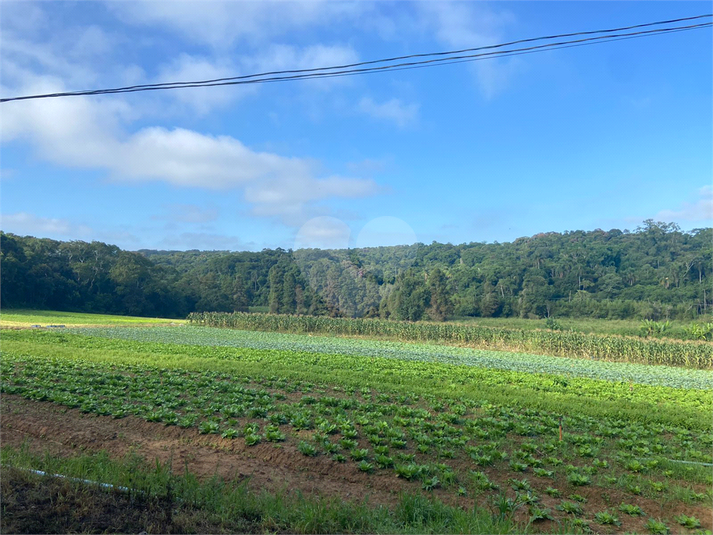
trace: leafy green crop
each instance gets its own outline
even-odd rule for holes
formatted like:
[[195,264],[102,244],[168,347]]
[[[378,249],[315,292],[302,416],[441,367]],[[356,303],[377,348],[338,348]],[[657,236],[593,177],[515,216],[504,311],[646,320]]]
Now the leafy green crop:
[[571,377],[584,377],[637,384],[668,386],[682,388],[713,389],[713,372],[676,367],[615,362],[485,350],[429,344],[397,342],[269,332],[232,330],[215,328],[167,327],[146,328],[78,328],[67,331],[87,336],[123,340],[204,346],[284,350],[326,354],[355,355],[421,362],[435,362],[514,371],[541,373]]
[[557,355],[658,364],[709,368],[713,366],[713,348],[710,344],[669,340],[654,340],[605,335],[586,334],[575,332],[502,329],[473,325],[400,322],[372,319],[353,319],[246,313],[223,313],[207,312],[190,314],[188,319],[192,323],[206,326],[235,328],[248,330],[279,331],[302,333],[322,333],[331,335],[386,336],[408,341],[430,341],[493,346],[503,346],[528,351],[540,351]]

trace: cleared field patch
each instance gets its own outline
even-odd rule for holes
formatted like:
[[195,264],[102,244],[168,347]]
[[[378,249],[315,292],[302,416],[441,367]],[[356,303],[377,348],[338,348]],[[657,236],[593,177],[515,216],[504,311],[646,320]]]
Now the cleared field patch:
[[149,325],[182,324],[186,321],[182,319],[148,318],[142,317],[86,313],[64,312],[56,311],[24,309],[4,309],[0,315],[0,327],[30,327],[34,325],[40,325],[44,327],[48,325],[84,326],[105,325],[136,325],[145,324]]

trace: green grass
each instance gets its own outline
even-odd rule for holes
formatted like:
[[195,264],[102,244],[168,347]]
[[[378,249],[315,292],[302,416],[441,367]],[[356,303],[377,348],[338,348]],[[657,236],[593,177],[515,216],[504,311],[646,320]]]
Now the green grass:
[[185,323],[185,320],[179,319],[148,318],[142,317],[99,314],[23,309],[4,309],[0,314],[0,327],[28,327],[32,325],[71,325],[75,326],[84,325],[128,325],[151,324]]

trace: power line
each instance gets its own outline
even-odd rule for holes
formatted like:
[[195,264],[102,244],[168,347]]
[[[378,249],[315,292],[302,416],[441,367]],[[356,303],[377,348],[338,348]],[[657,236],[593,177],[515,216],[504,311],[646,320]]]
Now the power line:
[[603,36],[547,44],[517,49],[449,57],[359,69],[348,69],[340,71],[318,72],[310,72],[303,74],[244,80],[242,76],[232,81],[183,82],[178,85],[163,84],[159,86],[146,86],[72,93],[68,94],[55,94],[49,96],[71,96],[75,95],[125,93],[159,90],[236,85],[246,85],[260,83],[291,81],[298,80],[347,76],[389,71],[416,69],[454,63],[459,63],[489,59],[496,57],[507,57],[563,48],[569,48],[607,42],[644,37],[657,34],[671,33],[712,26],[713,22],[696,25]]
[[[587,31],[523,39],[500,44],[448,51],[416,54],[320,68],[275,71],[231,77],[189,82],[172,82],[127,86],[123,87],[20,96],[0,99],[0,103],[13,101],[63,97],[126,93],[161,90],[279,82],[309,79],[339,77],[390,71],[406,70],[520,55],[559,49],[686,31],[713,26],[712,22],[623,33],[629,30],[696,20],[713,17],[711,14],[653,22],[618,28]],[[505,50],[499,49],[525,43],[589,35],[604,34],[598,36]],[[417,60],[398,63],[392,62],[410,59]],[[383,63],[393,63],[388,65],[372,66]],[[481,52],[476,54],[463,54],[467,52]]]
[[507,57],[563,48],[569,48],[594,44],[601,42],[608,42],[643,37],[656,34],[671,33],[693,29],[713,26],[713,22],[698,25],[654,30],[576,40],[529,47],[517,49],[436,59],[377,67],[305,74],[247,80],[240,80],[213,83],[189,82],[173,86],[166,84],[159,87],[153,86],[146,86],[139,88],[108,90],[101,90],[89,93],[83,92],[75,94],[99,94],[122,93],[156,90],[222,86],[231,85],[245,85],[259,83],[276,82],[357,75],[387,71],[405,70],[489,59],[496,57]]
[[667,20],[612,29],[587,31],[516,40],[510,42],[492,45],[441,52],[413,54],[375,60],[318,68],[274,71],[255,74],[188,82],[173,82],[137,85],[114,89],[118,90],[129,90],[141,88],[155,88],[167,86],[175,86],[199,84],[206,84],[218,82],[249,79],[259,77],[289,74],[296,74],[359,67],[381,63],[387,63],[409,59],[451,55],[505,47],[530,42],[596,34],[624,31],[657,25],[670,24],[710,17],[713,15],[699,15],[699,16]]

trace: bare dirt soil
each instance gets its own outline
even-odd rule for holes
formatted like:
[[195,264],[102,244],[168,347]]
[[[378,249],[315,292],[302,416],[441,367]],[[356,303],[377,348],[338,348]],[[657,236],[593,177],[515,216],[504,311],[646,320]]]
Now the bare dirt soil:
[[343,499],[360,501],[366,497],[373,503],[392,504],[396,502],[400,491],[414,491],[414,485],[390,475],[361,473],[352,463],[338,463],[324,456],[310,457],[304,456],[290,443],[262,443],[248,448],[242,440],[224,439],[216,435],[200,435],[196,429],[186,429],[149,422],[131,416],[120,419],[103,416],[89,415],[51,403],[30,401],[16,396],[2,395],[0,435],[3,445],[18,446],[28,440],[31,449],[40,452],[47,450],[56,455],[71,455],[81,452],[107,451],[114,458],[132,452],[151,460],[171,461],[173,469],[179,473],[186,467],[198,477],[210,477],[214,475],[233,480],[249,479],[250,488],[257,489],[300,491],[304,493],[339,497]]

